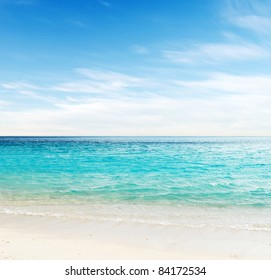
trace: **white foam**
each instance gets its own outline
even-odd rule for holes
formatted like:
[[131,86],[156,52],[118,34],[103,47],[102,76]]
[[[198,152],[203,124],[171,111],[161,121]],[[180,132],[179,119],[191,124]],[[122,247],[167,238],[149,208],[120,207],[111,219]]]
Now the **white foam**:
[[10,215],[23,215],[62,218],[67,218],[89,220],[107,221],[130,222],[152,224],[192,227],[203,227],[226,228],[247,230],[260,231],[271,231],[271,220],[270,209],[240,208],[220,208],[192,207],[177,205],[166,205],[114,204],[107,204],[103,203],[91,204],[69,204],[37,205],[29,203],[25,205],[6,205],[0,208],[0,213]]

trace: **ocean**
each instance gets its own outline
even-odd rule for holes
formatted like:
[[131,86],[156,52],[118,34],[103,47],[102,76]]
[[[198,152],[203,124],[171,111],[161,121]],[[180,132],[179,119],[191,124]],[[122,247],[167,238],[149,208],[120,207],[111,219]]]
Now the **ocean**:
[[0,137],[0,213],[12,215],[32,215],[68,218],[119,221],[200,227],[227,227],[248,230],[256,230],[271,231],[271,137]]

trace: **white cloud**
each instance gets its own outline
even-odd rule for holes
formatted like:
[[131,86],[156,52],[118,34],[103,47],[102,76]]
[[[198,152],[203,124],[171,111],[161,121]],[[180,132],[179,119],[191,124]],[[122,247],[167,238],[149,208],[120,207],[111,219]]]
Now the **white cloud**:
[[[47,88],[43,88],[29,83],[23,82],[11,82],[7,83],[4,83],[0,85],[6,92],[13,93],[23,95],[29,97],[30,99],[34,99],[44,101],[53,104],[58,102],[58,98],[49,96],[48,94],[48,90]],[[15,95],[13,94],[13,98],[15,98]]]
[[176,81],[176,85],[177,84],[183,87],[188,88],[195,92],[206,92],[211,93],[217,95],[224,93],[247,95],[264,96],[262,95],[270,96],[271,80],[271,76],[266,75],[250,76],[240,76],[232,75],[221,73],[214,73],[209,79],[196,81]]
[[31,5],[36,3],[38,1],[36,0],[17,0],[16,3],[16,4],[27,5]]
[[0,108],[6,107],[7,106],[11,104],[12,103],[7,101],[1,100],[0,101]]
[[[20,103],[15,107],[9,106],[0,111],[0,135],[267,135],[271,135],[271,113],[270,109],[271,99],[270,89],[271,85],[271,76],[238,76],[221,73],[213,73],[207,79],[190,81],[184,80],[170,80],[165,78],[161,82],[157,78],[147,79],[110,71],[86,69],[77,69],[75,73],[79,74],[79,79],[71,82],[55,86],[54,89],[70,92],[69,96],[64,96],[61,92],[55,93],[51,103],[39,107],[40,103],[34,102],[32,107],[29,102],[26,108]],[[42,101],[49,101],[40,93],[45,92],[44,88],[37,93],[29,88],[30,83],[5,83],[6,88]],[[100,95],[81,95],[77,92],[87,93],[92,92],[100,92]],[[144,89],[158,94],[138,94]],[[117,92],[121,94],[112,95],[104,93]],[[57,94],[63,96],[57,98]]]
[[38,87],[34,85],[28,83],[20,82],[13,82],[9,83],[4,83],[0,85],[5,89],[12,90],[25,90],[25,89],[27,90],[38,89]]
[[76,69],[77,73],[84,77],[78,80],[57,85],[53,87],[54,90],[67,92],[82,93],[96,93],[100,94],[107,93],[120,93],[125,90],[127,94],[129,89],[139,87],[147,86],[148,82],[146,79],[144,79],[112,71],[96,70],[81,68],[83,69]]
[[133,45],[131,48],[131,50],[135,53],[141,54],[145,55],[143,54],[148,54],[149,52],[147,48],[143,46],[139,45]]
[[212,63],[224,61],[224,62],[242,60],[253,60],[270,56],[270,53],[265,49],[259,46],[251,44],[242,45],[238,44],[224,44],[204,44],[194,47],[189,50],[185,51],[165,51],[164,54],[166,58],[175,63]]
[[112,5],[110,2],[102,0],[98,1],[100,2],[100,4],[108,8],[113,6]]
[[0,3],[1,4],[8,4],[23,5],[32,5],[36,4],[37,0],[1,0]]
[[87,28],[87,25],[83,22],[79,20],[69,20],[69,23],[74,26],[81,28]]
[[233,23],[238,26],[241,27],[249,29],[258,33],[270,33],[271,31],[271,19],[270,17],[266,17],[254,15],[249,15],[245,16],[239,16],[235,18],[232,19],[232,23]]
[[271,1],[269,0],[263,0],[259,1],[247,0],[226,0],[226,9],[223,9],[224,13],[224,18],[231,23],[242,28],[248,29],[259,34],[264,33],[264,35],[271,32],[271,15],[270,17]]
[[184,99],[160,97],[140,99],[133,98],[124,100],[114,99],[90,99],[83,102],[69,103],[63,103],[58,105],[58,107],[49,109],[34,109],[26,111],[4,112],[0,112],[0,133],[3,135],[34,135],[271,135],[270,111],[271,97],[260,95],[222,95],[207,99],[204,97],[190,98]]
[[97,69],[97,70],[90,69],[84,68],[80,68],[76,69],[76,72],[89,78],[94,80],[103,81],[117,81],[115,80],[121,81],[119,80],[126,82],[138,82],[140,79],[136,77],[125,74],[124,74],[117,72],[102,70]]
[[122,89],[125,85],[120,82],[115,82],[104,84],[100,82],[89,81],[85,80],[79,80],[81,81],[70,82],[61,84],[56,86],[52,88],[53,90],[66,92],[81,93],[98,93],[98,94],[118,91]]

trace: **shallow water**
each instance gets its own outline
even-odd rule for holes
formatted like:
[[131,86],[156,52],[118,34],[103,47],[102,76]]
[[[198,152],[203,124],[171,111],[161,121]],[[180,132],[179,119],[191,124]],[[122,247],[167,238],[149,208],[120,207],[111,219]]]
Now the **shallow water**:
[[[207,224],[226,225],[253,225],[259,228],[269,229],[271,223],[268,213],[271,213],[271,138],[265,137],[0,137],[0,213],[18,214],[61,215],[108,219],[155,222],[163,224],[187,224],[203,225]],[[227,218],[221,218],[219,213],[227,213]],[[200,221],[200,214],[203,210],[206,215]],[[234,215],[239,216],[234,223]],[[240,222],[241,216],[246,218]]]

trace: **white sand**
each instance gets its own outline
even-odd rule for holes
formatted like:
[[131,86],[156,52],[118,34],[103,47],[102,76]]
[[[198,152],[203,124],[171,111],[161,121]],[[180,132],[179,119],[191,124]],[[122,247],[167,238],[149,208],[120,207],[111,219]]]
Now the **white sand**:
[[271,232],[241,230],[225,228],[203,228],[155,225],[139,223],[85,221],[47,217],[20,215],[12,215],[0,214],[0,259],[71,259],[271,259]]

